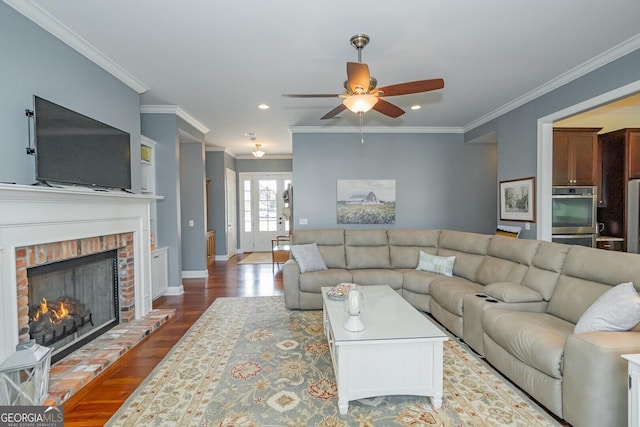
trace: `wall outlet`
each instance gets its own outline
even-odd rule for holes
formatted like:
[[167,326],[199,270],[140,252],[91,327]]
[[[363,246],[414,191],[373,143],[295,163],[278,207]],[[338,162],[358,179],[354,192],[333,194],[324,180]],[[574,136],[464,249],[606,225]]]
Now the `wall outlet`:
[[307,225],[308,223],[308,219],[306,218],[300,218],[299,220],[299,224],[302,225]]
[[189,227],[194,227],[194,220],[189,220]]
[[530,223],[526,222],[528,223],[525,223],[525,230],[530,230],[531,228],[531,227]]

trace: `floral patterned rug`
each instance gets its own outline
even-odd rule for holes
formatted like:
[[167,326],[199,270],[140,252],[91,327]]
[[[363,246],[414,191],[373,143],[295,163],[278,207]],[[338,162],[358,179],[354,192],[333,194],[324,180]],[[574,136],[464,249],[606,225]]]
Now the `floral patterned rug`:
[[428,398],[412,396],[379,397],[350,402],[348,414],[339,415],[337,403],[337,390],[329,351],[323,331],[321,311],[288,311],[282,297],[257,297],[253,298],[218,298],[106,425],[113,426],[314,426],[327,427],[356,426],[561,426],[555,420],[454,339],[445,342],[444,363],[444,403],[440,409],[433,409]]

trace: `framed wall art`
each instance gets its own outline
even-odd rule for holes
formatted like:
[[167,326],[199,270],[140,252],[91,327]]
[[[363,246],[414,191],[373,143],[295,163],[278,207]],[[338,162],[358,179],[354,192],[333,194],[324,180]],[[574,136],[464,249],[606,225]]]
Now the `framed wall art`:
[[503,220],[529,222],[535,222],[535,177],[529,177],[520,179],[500,181],[500,219]]
[[337,224],[394,224],[396,219],[395,180],[375,179],[337,179]]

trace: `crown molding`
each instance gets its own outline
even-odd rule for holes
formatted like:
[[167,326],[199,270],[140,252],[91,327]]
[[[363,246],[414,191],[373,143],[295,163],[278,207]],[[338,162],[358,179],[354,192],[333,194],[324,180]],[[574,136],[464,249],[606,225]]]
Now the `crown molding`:
[[463,127],[465,133],[509,112],[564,85],[597,69],[640,48],[640,34],[639,34],[605,51],[599,55],[568,71],[497,109],[475,120]]
[[57,38],[72,48],[140,94],[150,90],[145,84],[129,73],[81,37],[31,0],[2,0],[7,4]]
[[173,114],[177,116],[185,121],[194,127],[199,131],[204,134],[208,133],[211,130],[203,124],[192,116],[183,110],[180,106],[174,105],[140,105],[141,113],[146,114]]
[[375,134],[432,134],[436,133],[457,134],[465,133],[462,127],[413,127],[409,126],[405,127],[375,126],[370,127],[364,126],[362,129],[358,126],[327,127],[317,126],[292,126],[289,129],[292,134],[297,133],[354,133]]

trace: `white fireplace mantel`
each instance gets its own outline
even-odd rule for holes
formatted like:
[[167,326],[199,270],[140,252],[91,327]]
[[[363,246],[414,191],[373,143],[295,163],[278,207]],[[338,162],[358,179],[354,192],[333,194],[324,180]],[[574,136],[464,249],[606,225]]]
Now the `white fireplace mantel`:
[[55,188],[6,184],[0,184],[0,325],[0,363],[13,353],[18,340],[18,322],[16,285],[16,248],[33,245],[122,233],[132,232],[134,236],[134,257],[136,318],[142,317],[151,310],[150,204],[161,196],[131,194],[119,191],[101,191],[80,187]]

